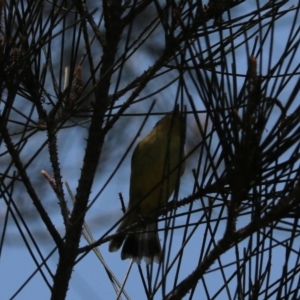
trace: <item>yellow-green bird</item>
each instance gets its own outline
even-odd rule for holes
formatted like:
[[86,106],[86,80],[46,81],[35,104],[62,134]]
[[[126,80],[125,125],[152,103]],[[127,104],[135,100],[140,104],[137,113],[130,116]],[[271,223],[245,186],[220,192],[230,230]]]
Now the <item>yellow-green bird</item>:
[[[129,204],[124,217],[117,231],[125,230],[129,226],[134,224],[153,214],[166,204],[169,198],[179,184],[179,180],[184,171],[184,163],[183,163],[185,135],[185,120],[177,105],[175,109],[160,120],[146,137],[140,141],[134,151],[131,162],[130,193]],[[142,258],[149,264],[153,261],[160,263],[162,259],[162,252],[157,229],[157,221],[150,224],[140,226],[118,235],[111,240],[109,246],[109,251],[113,252],[118,250],[125,239],[121,254],[122,260],[131,258],[139,264]]]

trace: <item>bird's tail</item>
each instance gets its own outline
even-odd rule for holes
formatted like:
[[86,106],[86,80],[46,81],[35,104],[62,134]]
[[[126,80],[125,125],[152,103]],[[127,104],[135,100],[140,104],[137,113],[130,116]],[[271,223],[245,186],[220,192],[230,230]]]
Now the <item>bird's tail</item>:
[[[124,240],[126,236],[125,234],[120,234],[118,235],[111,240],[109,244],[109,252],[114,252],[118,250],[119,250],[119,249],[123,243]],[[117,230],[116,234],[118,232]]]
[[140,233],[136,233],[128,234],[126,238],[122,249],[121,256],[122,260],[129,258],[131,258],[137,263],[139,264],[144,256],[145,263],[150,264],[154,261],[160,263],[162,259],[162,251],[157,230],[157,222],[152,224],[148,224],[146,230],[141,228]]

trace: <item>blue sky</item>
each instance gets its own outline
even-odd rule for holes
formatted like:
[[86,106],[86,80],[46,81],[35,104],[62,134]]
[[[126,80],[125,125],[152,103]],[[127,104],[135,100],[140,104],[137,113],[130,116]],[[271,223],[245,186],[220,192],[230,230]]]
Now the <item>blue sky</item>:
[[[119,192],[127,204],[128,198],[131,154],[136,144],[132,148],[113,178],[100,195],[99,193],[110,176],[133,139],[143,120],[144,116],[137,117],[125,116],[112,129],[108,135],[98,167],[99,171],[96,176],[90,197],[91,201],[97,197],[95,202],[87,214],[86,221],[95,239],[101,237],[122,215],[120,207]],[[1,255],[0,274],[0,283],[1,299],[10,299],[20,286],[36,271],[36,267],[23,242],[13,220],[10,217],[9,226]],[[115,299],[116,295],[102,265],[94,253],[90,252],[87,256],[76,265],[70,283],[67,299],[73,300],[90,299]],[[88,129],[88,123],[79,126],[63,130],[58,135],[58,141],[63,181],[67,181],[74,195],[75,194],[82,165],[82,161]],[[39,172],[43,169],[52,174],[51,165],[47,157],[47,148],[44,148],[30,168],[33,182],[57,229],[63,234],[63,222],[58,209],[57,200],[51,188]],[[38,219],[35,211],[30,209],[32,203],[26,191],[21,190],[17,196],[25,212],[24,217],[28,222],[30,230],[38,242],[40,249],[45,257],[53,250],[53,243],[42,222]],[[198,249],[204,234],[207,234],[205,222],[197,230],[186,248],[178,283],[194,270],[199,256]],[[37,300],[50,298],[50,291],[41,275],[39,271],[14,299],[20,300],[25,299]],[[120,253],[108,253],[107,244],[103,244],[99,248],[106,262],[118,279],[122,282],[130,262],[120,260]],[[277,23],[274,44],[274,52],[272,56],[274,63],[284,49],[286,40],[290,30],[290,21],[293,14],[289,14]],[[176,96],[177,85],[175,83],[154,97],[157,99],[153,112],[166,112],[172,110]],[[133,264],[126,288],[127,293],[134,299],[142,299],[140,295],[144,295],[143,289],[137,266]],[[180,199],[192,193],[193,183],[192,168],[196,167],[193,161],[188,161],[184,176],[182,177],[179,195]],[[139,53],[128,62],[138,75],[145,71],[153,62],[153,58],[145,56],[145,53]],[[27,149],[23,157],[24,161],[29,160],[32,155],[31,149],[43,144],[47,137],[46,132],[39,132],[34,140],[28,140]],[[285,256],[284,250],[277,247],[270,258],[275,271],[278,263],[278,273],[274,271],[274,279],[280,274],[282,267],[282,261]],[[222,283],[222,276],[212,270],[219,265],[217,261],[211,268],[211,273],[207,273],[206,282],[210,289],[218,289],[218,282]],[[223,264],[233,262],[235,255],[235,251],[239,251],[242,257],[244,247],[248,246],[248,241],[244,241],[221,257]],[[154,96],[131,107],[126,113],[146,113],[151,106]],[[238,62],[237,67],[238,72],[245,73],[247,65],[246,49],[242,48],[237,51]],[[195,121],[192,115],[188,115],[188,133],[187,138],[190,149],[195,142]],[[171,256],[176,254],[182,243],[183,229],[176,229],[174,233],[174,238]],[[195,101],[197,110],[204,110],[203,105],[195,88],[186,76],[189,92]],[[150,131],[161,115],[156,115],[149,118],[138,139],[142,139]],[[257,58],[263,65],[262,70],[267,72],[268,54],[270,50],[266,45],[263,56]],[[55,273],[58,259],[57,252],[48,261],[48,265],[52,273]],[[282,103],[289,93],[295,82],[291,81],[279,96]],[[222,237],[226,223],[225,219],[214,234],[215,241]],[[202,281],[200,282],[194,295],[194,300],[205,295]],[[167,292],[171,290],[175,274],[174,269],[166,282]],[[154,87],[159,88],[156,84],[148,86],[140,97],[144,97],[152,92]],[[161,78],[158,84],[162,86],[171,80],[172,75]],[[0,219],[4,220],[6,206],[1,203],[0,208]],[[282,231],[278,231],[277,240],[284,240],[288,236]],[[229,275],[236,270],[236,264],[225,268]],[[177,224],[185,224],[185,215],[177,219]],[[216,299],[226,299],[226,292],[222,291]],[[42,268],[51,285],[52,280],[47,270]],[[72,207],[71,200],[65,190],[68,207]],[[200,113],[199,118],[201,123],[205,123],[205,115]],[[235,281],[231,281],[227,287],[234,289],[236,285]],[[196,222],[200,217],[200,213],[193,215],[192,220]],[[213,212],[213,217],[218,218],[219,212],[216,208]],[[296,263],[296,255],[293,254],[290,264]],[[245,220],[240,218],[237,225],[241,227]],[[299,49],[295,58],[295,65],[298,64]],[[190,105],[186,99],[187,110],[191,111]],[[299,242],[295,241],[294,248],[300,247]],[[194,205],[201,209],[201,205],[197,201]],[[81,246],[86,245],[86,240],[82,239]],[[245,5],[255,5],[255,1],[251,2]],[[218,33],[211,40],[218,39]],[[126,97],[119,100],[121,105]],[[268,126],[272,126],[272,117]],[[184,208],[177,212],[186,212]],[[159,267],[154,264],[154,271]],[[242,85],[243,79],[237,83]],[[144,261],[141,266],[145,270]],[[2,153],[5,146],[1,145]],[[290,7],[293,0],[286,7]],[[275,112],[274,119],[278,117]],[[154,298],[160,299],[160,295]],[[227,216],[225,211],[223,217]]]

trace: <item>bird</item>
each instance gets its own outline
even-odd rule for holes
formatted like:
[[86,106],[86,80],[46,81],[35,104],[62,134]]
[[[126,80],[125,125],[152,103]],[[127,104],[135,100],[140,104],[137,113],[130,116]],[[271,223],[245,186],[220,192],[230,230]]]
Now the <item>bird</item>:
[[[118,250],[124,242],[121,253],[121,259],[124,260],[130,258],[139,265],[143,257],[147,265],[154,261],[159,264],[162,260],[163,256],[158,233],[158,223],[157,217],[154,222],[145,224],[140,221],[144,218],[152,215],[165,205],[179,183],[180,176],[183,175],[185,167],[183,159],[184,155],[185,132],[186,128],[184,115],[179,109],[179,105],[176,105],[175,109],[158,121],[150,133],[138,143],[133,153],[131,161],[131,170],[129,196],[129,204],[123,219],[117,230],[118,235],[116,235],[110,240],[109,247],[109,252],[114,252]],[[127,227],[139,222],[143,223],[133,228],[126,231]]]

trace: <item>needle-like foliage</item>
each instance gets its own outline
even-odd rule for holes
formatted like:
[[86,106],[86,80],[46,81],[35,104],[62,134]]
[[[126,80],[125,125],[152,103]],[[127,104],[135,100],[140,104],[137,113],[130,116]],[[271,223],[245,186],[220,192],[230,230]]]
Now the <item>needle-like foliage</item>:
[[[121,299],[276,299],[300,299],[299,224],[300,194],[299,167],[300,129],[299,80],[300,6],[298,1],[289,1],[197,0],[9,1],[0,0],[0,214],[1,222],[0,243],[0,277],[15,284],[7,286],[1,278],[0,286],[8,299],[18,299],[29,289],[35,290],[35,279],[39,277],[38,287],[47,291],[43,295],[53,300],[72,299],[92,299],[91,294],[96,298]],[[129,232],[135,227],[144,228],[159,217],[159,234],[164,257],[160,264],[131,266],[125,280],[119,266],[127,265],[118,256],[107,252],[107,245],[121,220],[121,205],[116,199],[126,203],[132,151],[141,134],[149,132],[154,123],[178,104],[186,116],[185,173],[167,205],[152,215],[140,217],[140,221],[124,231]],[[20,247],[31,267],[31,273],[2,270],[1,263],[9,261],[9,246]],[[81,277],[79,293],[71,282],[78,269]],[[93,249],[100,261],[91,263]],[[97,274],[97,281],[90,273],[91,267]]]

